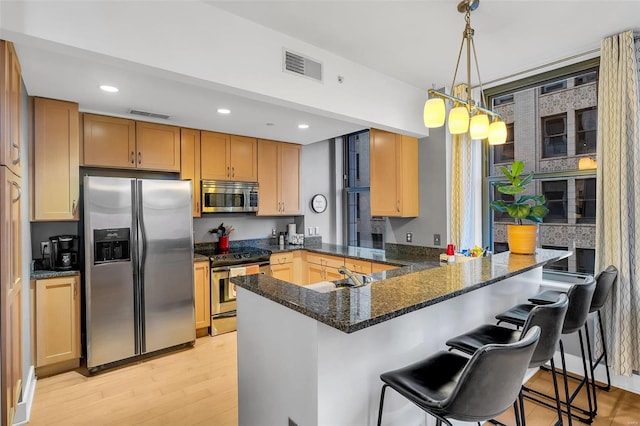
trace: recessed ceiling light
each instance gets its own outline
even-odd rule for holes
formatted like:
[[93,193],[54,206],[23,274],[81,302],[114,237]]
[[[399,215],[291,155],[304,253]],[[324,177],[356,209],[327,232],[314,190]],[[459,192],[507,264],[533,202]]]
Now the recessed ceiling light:
[[309,125],[307,124],[299,124],[298,127],[300,129],[305,129],[309,128]]
[[221,108],[217,109],[217,111],[219,114],[230,114],[231,112],[231,110],[225,108]]
[[106,92],[112,93],[116,93],[120,91],[119,90],[117,87],[108,85],[99,85],[100,89]]
[[275,124],[276,123],[268,122],[267,121],[266,126],[274,126]]

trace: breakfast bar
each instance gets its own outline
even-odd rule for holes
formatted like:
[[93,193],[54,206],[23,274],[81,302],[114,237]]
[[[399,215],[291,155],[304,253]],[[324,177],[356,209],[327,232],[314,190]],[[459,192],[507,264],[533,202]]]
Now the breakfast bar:
[[[408,364],[443,349],[446,339],[486,322],[494,322],[493,316],[536,293],[542,281],[542,266],[570,256],[570,251],[538,249],[535,255],[515,255],[508,252],[442,266],[415,264],[373,275],[374,282],[358,288],[338,288],[333,291],[321,292],[261,275],[233,278],[237,286],[238,318],[238,356],[239,424],[320,425],[372,425],[376,422],[380,388],[380,373]],[[429,424],[424,412],[391,391],[385,402],[385,424]]]

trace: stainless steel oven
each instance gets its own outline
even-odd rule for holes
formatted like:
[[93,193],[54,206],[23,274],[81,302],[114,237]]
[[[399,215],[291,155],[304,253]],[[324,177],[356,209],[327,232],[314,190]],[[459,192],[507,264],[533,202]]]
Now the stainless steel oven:
[[207,213],[230,212],[255,212],[258,208],[258,182],[238,182],[218,181],[202,180],[202,212]]
[[271,251],[253,247],[239,246],[241,247],[231,247],[228,251],[222,252],[202,250],[196,250],[196,252],[209,257],[211,270],[211,323],[210,332],[212,336],[236,330],[236,292],[235,285],[230,282],[230,278],[258,273],[268,274]]

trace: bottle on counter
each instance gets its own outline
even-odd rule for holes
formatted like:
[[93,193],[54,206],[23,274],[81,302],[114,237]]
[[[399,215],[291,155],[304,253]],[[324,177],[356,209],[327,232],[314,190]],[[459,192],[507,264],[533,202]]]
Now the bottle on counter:
[[280,232],[279,237],[279,245],[281,248],[284,247],[285,239],[284,233],[282,232]]
[[454,263],[455,261],[455,255],[454,244],[448,244],[446,253],[448,257],[448,263]]

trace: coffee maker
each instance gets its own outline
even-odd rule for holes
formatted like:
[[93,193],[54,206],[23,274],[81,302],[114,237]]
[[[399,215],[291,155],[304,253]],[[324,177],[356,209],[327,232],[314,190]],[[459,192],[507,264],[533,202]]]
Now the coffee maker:
[[74,235],[61,235],[50,237],[50,261],[52,269],[57,270],[69,270],[78,269],[78,236]]

